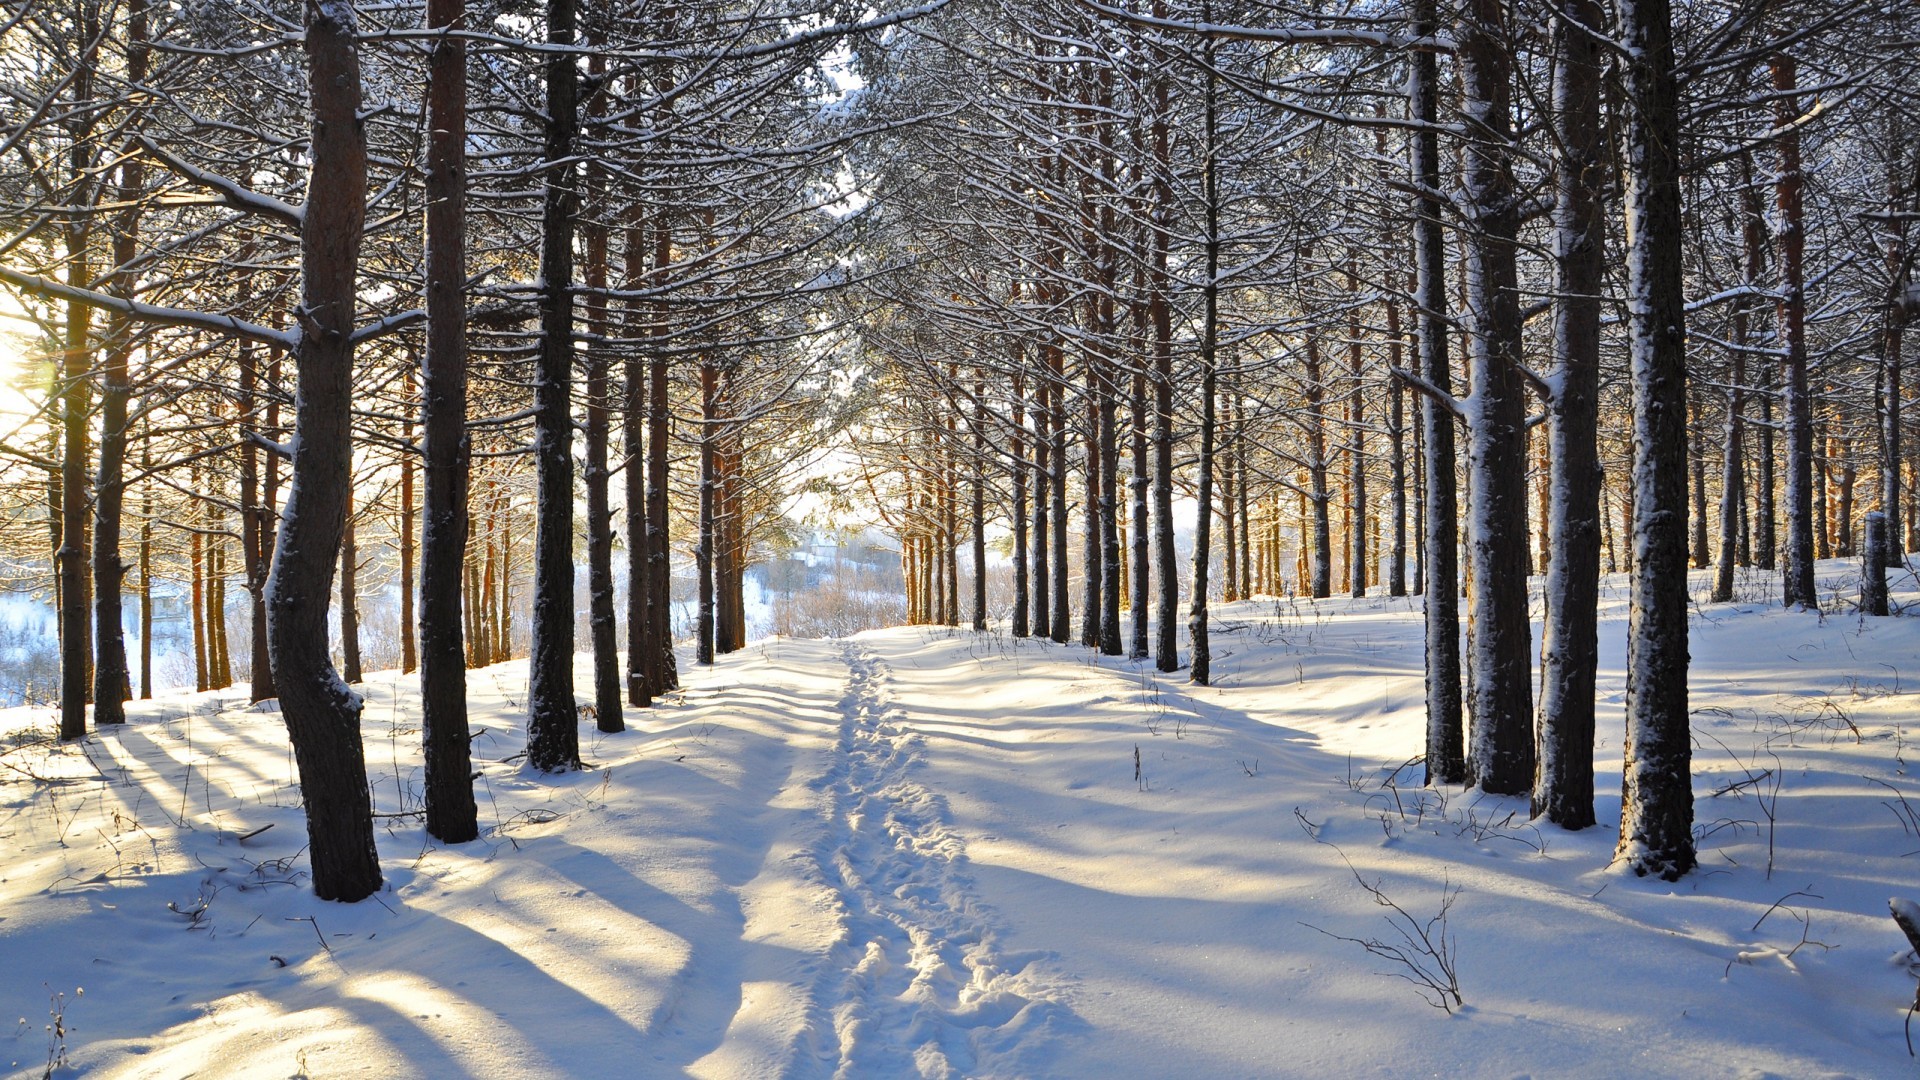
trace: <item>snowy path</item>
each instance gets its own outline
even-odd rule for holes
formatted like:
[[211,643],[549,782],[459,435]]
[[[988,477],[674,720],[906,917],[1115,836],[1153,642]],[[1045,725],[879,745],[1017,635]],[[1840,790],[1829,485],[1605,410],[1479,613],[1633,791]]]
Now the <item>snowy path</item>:
[[[47,714],[0,714],[0,1016],[0,1076],[42,1077],[58,1055],[42,1027],[61,1008],[70,1072],[99,1077],[659,1077],[734,1078],[1495,1076],[1862,1077],[1914,1075],[1902,1030],[1916,975],[1885,899],[1915,893],[1920,784],[1909,758],[1920,618],[1810,617],[1757,602],[1702,606],[1691,628],[1699,873],[1669,886],[1612,869],[1626,591],[1605,591],[1597,829],[1571,834],[1527,824],[1525,800],[1418,787],[1405,770],[1422,732],[1419,606],[1408,599],[1242,604],[1222,609],[1213,688],[1070,646],[934,628],[895,628],[840,641],[772,640],[684,672],[686,687],[611,736],[582,730],[590,770],[548,776],[523,766],[524,663],[469,674],[483,837],[443,848],[419,827],[418,691],[394,672],[369,678],[365,734],[388,890],[359,906],[319,903],[308,890],[298,789],[278,716],[246,707],[239,691],[133,703],[126,728],[65,747],[20,732]],[[1450,1015],[1430,1007],[1355,941],[1393,933],[1355,874],[1423,919],[1457,888],[1450,929],[1466,1006]],[[1920,610],[1920,588],[1905,577],[1900,603]]]
[[926,742],[890,698],[887,665],[859,643],[847,642],[841,656],[849,671],[830,768],[813,783],[826,794],[827,831],[811,852],[818,873],[838,895],[841,938],[815,992],[816,1025],[832,1030],[823,1057],[836,1077],[974,1075],[1012,1065],[1022,1032],[1037,1017],[1059,1008],[1042,981],[1028,972],[1034,957],[1006,957],[999,949],[991,915],[977,901],[966,872],[965,843],[951,827],[946,799],[916,781]]

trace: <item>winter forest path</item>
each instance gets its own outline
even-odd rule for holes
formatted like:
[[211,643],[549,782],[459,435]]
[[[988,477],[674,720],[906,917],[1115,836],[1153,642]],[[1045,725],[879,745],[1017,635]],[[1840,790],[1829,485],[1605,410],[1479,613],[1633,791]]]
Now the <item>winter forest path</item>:
[[[1566,1077],[1889,1076],[1911,1072],[1901,1022],[1912,988],[1885,899],[1912,893],[1911,657],[1920,654],[1920,619],[1814,619],[1762,605],[1708,607],[1693,628],[1697,809],[1713,867],[1676,887],[1610,870],[1611,829],[1565,833],[1528,824],[1524,800],[1418,787],[1406,759],[1422,734],[1420,609],[1409,600],[1223,606],[1212,688],[1075,646],[941,628],[890,628],[839,641],[772,639],[683,672],[685,687],[610,736],[582,727],[587,770],[542,774],[524,765],[525,663],[496,664],[467,677],[483,837],[444,848],[419,827],[419,703],[411,677],[370,675],[363,726],[387,889],[361,905],[321,903],[307,886],[299,792],[278,716],[235,691],[132,703],[127,726],[71,745],[13,737],[0,754],[0,1017],[63,1017],[72,1069],[96,1077],[258,1076],[767,1078],[1484,1075],[1489,1067]],[[1451,894],[1464,1010],[1443,1014],[1354,942],[1393,933],[1362,880],[1425,919]],[[1606,600],[1598,810],[1616,820],[1625,603],[1616,587]],[[0,1078],[40,1077],[55,1054],[33,1021],[0,1038]]]
[[891,697],[889,665],[861,644],[849,640],[841,653],[848,672],[839,728],[826,772],[810,783],[824,795],[825,830],[809,852],[811,869],[833,892],[842,931],[831,963],[823,968],[812,995],[813,1025],[822,1064],[831,1064],[836,1077],[970,1074],[1006,1072],[1023,1032],[1062,1006],[1051,999],[1051,987],[1029,970],[1035,957],[1007,955],[999,948],[993,914],[979,903],[968,876],[965,842],[952,827],[946,799],[919,782],[927,742]]

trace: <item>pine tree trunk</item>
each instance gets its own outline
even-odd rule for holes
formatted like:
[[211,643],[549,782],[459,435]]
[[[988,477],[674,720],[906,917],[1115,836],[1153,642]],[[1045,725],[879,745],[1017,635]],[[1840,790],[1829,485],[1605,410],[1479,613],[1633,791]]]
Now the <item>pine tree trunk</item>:
[[[428,63],[425,252],[427,323],[422,369],[421,418],[424,467],[419,653],[427,832],[444,843],[464,843],[478,837],[466,700],[465,649],[473,604],[461,604],[461,580],[469,559],[470,444],[464,424],[467,405],[467,358],[465,324],[465,235],[466,43],[459,35],[441,34],[432,39]],[[466,0],[429,0],[425,17],[428,29],[463,29]]]
[[[646,446],[647,402],[647,358],[640,349],[628,351],[624,365],[622,440],[628,589],[626,618],[627,626],[626,688],[628,704],[641,708],[651,708],[655,681],[648,675],[653,647],[649,609],[652,582],[647,499],[648,456]],[[636,206],[625,228],[625,288],[632,290],[642,287],[651,250],[650,235],[642,210]],[[629,301],[627,309],[628,337],[640,338],[644,332],[645,301]]]
[[[1902,565],[1904,552],[1901,471],[1904,454],[1903,429],[1903,334],[1909,315],[1903,302],[1913,273],[1906,227],[1888,226],[1884,245],[1889,290],[1881,330],[1881,360],[1880,426],[1881,438],[1879,512],[1885,517],[1887,530],[1886,556],[1888,566]],[[1888,168],[1888,207],[1890,213],[1913,213],[1912,149],[1907,146],[1905,114],[1891,109],[1886,144],[1893,152]]]
[[[671,580],[669,542],[669,361],[663,344],[667,329],[664,304],[656,307],[654,334],[661,341],[648,366],[647,447],[647,541],[649,554],[648,627],[649,654],[647,665],[650,690],[655,697],[679,687],[677,664],[673,646],[671,615]],[[671,268],[673,230],[662,220],[654,227],[653,287],[663,288]]]
[[1065,645],[1071,638],[1071,621],[1068,550],[1067,431],[1064,382],[1064,359],[1056,340],[1048,344],[1050,374],[1049,395],[1052,478],[1050,489],[1052,538],[1051,565],[1053,581],[1050,589],[1053,608],[1051,622],[1052,641]]
[[[95,632],[94,717],[96,728],[124,723],[129,677],[123,621],[123,595],[126,567],[121,550],[124,505],[132,324],[129,319],[117,316],[110,319],[102,374],[100,456],[93,511],[94,543],[92,557]],[[112,260],[116,269],[108,290],[125,300],[134,298],[136,282],[129,268],[138,252],[139,200],[145,185],[145,170],[137,154],[126,154],[119,165],[118,199],[124,208],[113,218]],[[148,55],[147,0],[128,0],[125,11],[126,75],[129,85],[140,85],[146,80]],[[251,456],[250,445],[242,453]]]
[[[1211,526],[1216,440],[1216,414],[1220,240],[1220,203],[1218,173],[1218,81],[1213,64],[1214,40],[1210,32],[1203,36],[1204,96],[1202,190],[1204,220],[1203,305],[1200,347],[1201,377],[1200,439],[1196,498],[1198,507],[1193,554],[1192,594],[1188,625],[1191,647],[1190,680],[1197,685],[1211,684],[1211,653],[1208,622],[1208,580],[1211,557]],[[1203,0],[1204,21],[1211,22],[1211,0]]]
[[327,656],[328,595],[339,552],[350,479],[350,417],[356,277],[364,217],[366,150],[360,107],[360,75],[352,8],[345,0],[307,0],[305,41],[313,122],[309,145],[310,177],[301,233],[301,287],[293,477],[266,591],[271,660],[283,716],[293,746],[307,818],[314,890],[321,899],[354,902],[382,887],[360,731],[361,699],[342,682]]
[[1150,544],[1148,428],[1146,376],[1143,370],[1136,369],[1132,382],[1129,413],[1131,420],[1131,475],[1130,479],[1131,517],[1131,576],[1130,615],[1132,623],[1129,657],[1137,660],[1149,656],[1148,596],[1150,591]]
[[540,327],[534,409],[537,512],[530,681],[528,690],[527,763],[542,771],[568,770],[581,765],[573,678],[574,640],[573,486],[571,391],[573,350],[574,237],[579,201],[573,165],[553,165],[574,157],[578,122],[576,57],[571,52],[576,32],[576,0],[547,0],[548,44],[559,47],[546,59],[545,171],[539,280]]
[[417,627],[416,531],[418,527],[416,505],[416,458],[410,447],[414,441],[414,419],[419,410],[416,380],[418,356],[410,351],[403,384],[405,407],[401,428],[402,449],[399,464],[397,540],[399,581],[401,673],[412,674],[418,666]]
[[1538,773],[1532,797],[1532,812],[1570,831],[1595,825],[1593,771],[1599,555],[1599,491],[1602,479],[1597,446],[1601,303],[1604,284],[1604,131],[1601,103],[1604,72],[1598,43],[1605,17],[1598,0],[1564,0],[1554,36],[1558,52],[1553,119],[1562,154],[1554,220],[1556,270],[1553,347],[1558,361],[1557,390],[1548,405],[1549,499],[1542,691],[1538,732]]
[[1784,555],[1784,601],[1787,607],[1817,610],[1814,576],[1815,537],[1814,504],[1814,441],[1805,334],[1804,246],[1805,242],[1800,147],[1797,125],[1796,65],[1791,57],[1776,53],[1770,63],[1775,92],[1774,118],[1782,133],[1777,136],[1778,165],[1775,180],[1780,293],[1778,320],[1785,354],[1784,427],[1787,442],[1786,509],[1786,539]]
[[1104,548],[1103,541],[1106,531],[1104,498],[1105,486],[1103,474],[1105,430],[1102,420],[1104,412],[1096,358],[1090,351],[1085,360],[1084,383],[1085,426],[1083,436],[1083,504],[1081,620],[1080,645],[1098,649],[1102,640]]
[[1470,472],[1469,527],[1472,651],[1469,667],[1470,715],[1468,781],[1493,794],[1529,793],[1534,782],[1535,756],[1527,586],[1528,558],[1525,403],[1519,377],[1522,328],[1517,284],[1517,220],[1510,99],[1512,59],[1505,46],[1506,9],[1498,0],[1472,0],[1460,27],[1458,54],[1468,128],[1462,179],[1467,201],[1466,279],[1473,319],[1468,467]]
[[1310,502],[1312,511],[1310,569],[1311,579],[1309,595],[1314,599],[1330,598],[1332,590],[1332,571],[1329,479],[1325,428],[1324,377],[1317,336],[1309,334],[1306,341],[1304,373],[1307,383],[1305,396],[1307,408],[1308,436],[1307,458]]
[[[1726,402],[1720,508],[1720,544],[1711,596],[1713,602],[1732,601],[1735,563],[1745,564],[1751,562],[1747,542],[1747,526],[1744,519],[1746,479],[1744,467],[1746,361],[1750,335],[1750,302],[1744,297],[1736,301],[1732,315],[1729,384]],[[1759,196],[1751,181],[1750,159],[1743,156],[1742,217],[1744,248],[1743,282],[1749,289],[1758,289],[1763,257],[1763,222],[1760,216]]]
[[[271,661],[271,648],[267,630],[266,583],[271,573],[271,560],[276,547],[281,505],[280,494],[280,458],[278,452],[268,452],[261,459],[261,498],[257,516],[258,572],[260,576],[253,608],[253,627],[252,632],[255,666],[253,693],[259,701],[277,697]],[[276,443],[284,441],[281,426],[280,400],[282,383],[282,350],[269,348],[265,382],[267,395],[262,432],[267,439]]]
[[985,385],[983,379],[976,375],[973,385],[974,415],[970,515],[971,519],[973,586],[973,630],[983,632],[987,629],[986,544],[984,531],[986,522],[985,507],[985,474],[987,453],[986,436]]
[[[60,371],[62,408],[60,538],[55,560],[57,568],[61,680],[59,738],[66,740],[84,738],[92,675],[92,639],[89,569],[87,467],[90,457],[90,408],[91,308],[77,300],[68,303],[66,333]],[[84,222],[75,222],[67,229],[67,284],[80,289],[91,285],[91,270],[85,253],[87,228]],[[82,175],[84,151],[76,146],[75,176]]]
[[[584,319],[589,342],[584,354],[586,403],[584,481],[585,488],[590,632],[596,726],[602,732],[619,732],[625,729],[616,622],[612,543],[615,530],[610,502],[609,441],[611,391],[609,384],[611,322],[605,292],[609,283],[609,239],[606,181],[596,166],[591,166],[587,181],[593,206],[585,216],[583,285],[587,291]],[[605,56],[597,52],[589,57],[589,70],[597,86],[604,77]],[[604,111],[606,94],[597,92],[587,106],[591,118]],[[600,44],[590,34],[589,49]]]
[[1032,403],[1034,471],[1033,476],[1030,571],[1031,577],[1031,635],[1040,638],[1051,638],[1050,554],[1051,544],[1050,516],[1052,481],[1051,441],[1048,430],[1047,383],[1045,371],[1036,373]]
[[[1422,397],[1420,436],[1424,450],[1422,523],[1421,592],[1425,600],[1426,783],[1455,785],[1465,779],[1460,676],[1454,418],[1438,401]],[[1409,136],[1416,277],[1415,294],[1420,376],[1435,389],[1451,393],[1452,379],[1447,350],[1448,317],[1445,293],[1445,248],[1439,192],[1440,168],[1437,130],[1438,64],[1434,54],[1421,49],[1410,56],[1409,113],[1422,126]],[[1415,38],[1431,35],[1436,29],[1435,0],[1413,0],[1410,32]]]
[[696,662],[709,667],[715,660],[715,594],[714,571],[717,469],[714,431],[717,414],[717,372],[709,360],[702,357],[699,378],[702,422],[698,441],[699,477],[698,537],[696,551],[697,611],[696,644]]
[[1011,493],[1010,517],[1013,536],[1012,551],[1014,604],[1011,619],[1011,632],[1016,638],[1029,636],[1031,629],[1030,565],[1027,547],[1029,536],[1025,418],[1025,383],[1021,374],[1021,346],[1017,341],[1012,347],[1014,352],[1010,420],[1010,463],[1008,477]]
[[[153,646],[152,539],[154,511],[151,483],[144,485],[138,556],[140,579],[140,631],[141,651],[140,674],[140,698],[149,701],[153,696]],[[142,461],[142,472],[150,472],[152,465],[151,442],[143,438]]]
[[1619,6],[1620,26],[1632,60],[1622,60],[1627,92],[1625,183],[1628,220],[1628,303],[1634,448],[1632,478],[1635,491],[1631,609],[1628,648],[1627,728],[1623,749],[1623,793],[1618,854],[1635,873],[1676,880],[1694,867],[1687,669],[1687,521],[1685,404],[1686,374],[1678,104],[1667,0],[1632,0]]

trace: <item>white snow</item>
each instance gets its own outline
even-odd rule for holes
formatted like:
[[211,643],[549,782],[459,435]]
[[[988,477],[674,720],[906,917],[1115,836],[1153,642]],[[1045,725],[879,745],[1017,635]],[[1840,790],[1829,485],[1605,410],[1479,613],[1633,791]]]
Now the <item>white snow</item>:
[[[704,670],[683,661],[687,689],[615,736],[582,729],[590,771],[553,777],[523,767],[524,660],[469,673],[483,839],[456,849],[431,842],[414,816],[380,818],[387,891],[356,906],[321,903],[307,889],[299,799],[279,717],[234,690],[131,705],[131,724],[68,748],[31,740],[49,710],[0,711],[0,1014],[6,1075],[39,1077],[62,1051],[46,1029],[59,1015],[67,1074],[106,1076],[1283,1076],[1895,1076],[1914,1072],[1901,1028],[1916,982],[1887,897],[1919,896],[1920,780],[1910,774],[1903,726],[1920,713],[1920,620],[1780,611],[1772,574],[1741,578],[1743,603],[1696,606],[1691,635],[1700,870],[1672,885],[1610,869],[1619,802],[1626,583],[1603,585],[1599,828],[1575,834],[1528,824],[1525,801],[1421,788],[1421,619],[1417,600],[1252,601],[1214,608],[1214,688],[1071,647],[945,630],[893,629],[841,641],[768,640]],[[381,673],[364,685],[368,764],[380,813],[416,810],[421,773],[415,680]],[[1458,888],[1442,940],[1466,1005],[1450,1014],[1423,1002],[1404,967],[1357,942],[1405,946],[1364,881],[1423,925]],[[1852,594],[1852,565],[1822,564],[1822,598]],[[1894,602],[1916,611],[1920,586],[1905,572],[1894,578]]]

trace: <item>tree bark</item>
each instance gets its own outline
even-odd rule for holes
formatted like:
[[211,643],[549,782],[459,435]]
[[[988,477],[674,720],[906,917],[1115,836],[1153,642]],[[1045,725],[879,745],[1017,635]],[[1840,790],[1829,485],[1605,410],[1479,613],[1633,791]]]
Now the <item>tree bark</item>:
[[[1201,418],[1196,500],[1198,505],[1193,556],[1192,593],[1188,624],[1191,648],[1190,681],[1197,685],[1211,684],[1211,655],[1208,621],[1208,581],[1211,552],[1211,514],[1215,465],[1219,270],[1220,258],[1220,206],[1218,172],[1218,79],[1213,65],[1214,39],[1209,32],[1203,38],[1204,96],[1202,182],[1204,259],[1203,264],[1203,308],[1200,346],[1201,378]],[[1211,23],[1211,2],[1204,0],[1204,20]]]
[[[123,591],[126,566],[121,553],[130,386],[129,368],[133,328],[129,318],[111,317],[102,373],[100,460],[95,488],[93,566],[94,623],[96,637],[93,694],[95,727],[125,723],[124,700],[131,694],[123,621]],[[137,253],[139,219],[138,200],[145,185],[145,168],[138,155],[128,154],[121,160],[118,199],[124,208],[114,218],[111,255],[115,270],[108,290],[125,299],[134,298],[136,282],[130,267]],[[129,85],[141,85],[147,77],[148,29],[146,0],[128,0],[126,11],[126,75]]]
[[[1458,611],[1457,518],[1453,416],[1437,400],[1421,398],[1421,436],[1424,452],[1421,581],[1425,609],[1426,783],[1455,784],[1465,780]],[[1447,351],[1446,255],[1439,194],[1440,168],[1437,128],[1438,64],[1434,53],[1422,50],[1411,55],[1408,90],[1411,116],[1422,125],[1409,138],[1409,169],[1414,190],[1413,223],[1416,275],[1415,294],[1420,374],[1429,385],[1449,394],[1453,383]],[[1435,0],[1413,0],[1410,33],[1417,38],[1431,35],[1436,29]]]
[[1014,375],[1012,379],[1010,419],[1010,450],[1008,478],[1011,492],[1010,514],[1012,533],[1012,551],[1014,604],[1011,619],[1011,632],[1016,638],[1029,636],[1031,628],[1030,566],[1027,547],[1029,538],[1027,441],[1025,435],[1025,382],[1020,374],[1022,346],[1016,341],[1012,346]]
[[1688,697],[1685,304],[1683,281],[1678,105],[1668,0],[1624,0],[1619,5],[1620,25],[1631,59],[1624,60],[1627,106],[1628,319],[1633,413],[1634,558],[1628,648],[1627,726],[1623,750],[1623,800],[1617,855],[1637,874],[1676,880],[1694,867]]
[[1786,511],[1786,540],[1784,558],[1784,601],[1787,607],[1817,610],[1814,575],[1815,531],[1813,497],[1813,422],[1808,382],[1805,321],[1803,182],[1797,120],[1796,65],[1791,57],[1782,53],[1772,56],[1770,65],[1775,93],[1774,118],[1781,131],[1777,138],[1778,168],[1775,177],[1777,223],[1775,236],[1780,264],[1779,323],[1785,355],[1784,428],[1787,442]]
[[1598,401],[1604,253],[1605,130],[1601,108],[1604,71],[1598,43],[1605,17],[1598,0],[1564,0],[1554,36],[1558,52],[1553,117],[1560,152],[1554,222],[1556,271],[1553,345],[1560,375],[1548,406],[1549,496],[1546,594],[1547,612],[1543,628],[1543,682],[1538,731],[1538,771],[1532,799],[1532,812],[1570,831],[1595,825],[1593,768],[1599,555]]
[[715,600],[714,566],[717,469],[714,431],[717,417],[717,371],[708,359],[703,356],[699,374],[701,410],[701,425],[698,443],[699,477],[698,537],[696,551],[697,607],[696,662],[704,666],[714,664]]
[[[619,660],[612,545],[614,530],[610,499],[609,451],[610,401],[608,339],[613,335],[605,293],[609,283],[609,236],[606,180],[597,165],[589,165],[587,183],[592,204],[583,227],[585,264],[582,275],[587,292],[584,315],[589,342],[585,355],[585,455],[583,478],[586,490],[590,634],[592,653],[596,729],[609,733],[625,730]],[[589,57],[589,71],[598,87],[605,76],[606,56],[597,52]],[[596,92],[587,107],[590,122],[605,111],[606,93]],[[590,35],[589,48],[600,44]]]
[[1468,128],[1462,179],[1470,221],[1466,246],[1467,287],[1473,314],[1468,466],[1470,475],[1469,526],[1473,655],[1469,668],[1470,716],[1468,780],[1491,794],[1530,793],[1535,772],[1527,586],[1528,558],[1525,406],[1519,374],[1522,329],[1517,287],[1517,196],[1512,170],[1513,144],[1510,97],[1512,58],[1505,45],[1506,9],[1498,0],[1473,0],[1460,26],[1459,60]]
[[[427,833],[446,843],[462,843],[478,838],[466,701],[465,615],[461,601],[461,579],[468,560],[470,445],[466,431],[465,236],[466,42],[457,33],[441,33],[432,40],[428,64],[425,253],[427,322],[422,370],[421,418],[424,470],[419,652]],[[460,30],[465,26],[465,0],[429,0],[425,19],[429,30]]]
[[534,402],[537,515],[527,740],[527,763],[543,771],[568,770],[581,765],[573,681],[574,637],[573,489],[571,391],[573,357],[574,234],[579,202],[573,163],[578,123],[576,58],[571,51],[576,33],[576,0],[547,0],[548,44],[558,47],[547,58],[542,235],[539,277],[540,332]]
[[312,113],[309,184],[301,232],[301,298],[296,365],[298,383],[291,488],[267,586],[268,627],[273,671],[301,782],[315,892],[321,899],[354,902],[382,887],[360,731],[361,699],[344,684],[330,662],[327,638],[328,597],[340,546],[350,482],[350,413],[357,265],[363,226],[367,156],[360,109],[360,74],[352,6],[344,0],[307,0],[305,42]]

